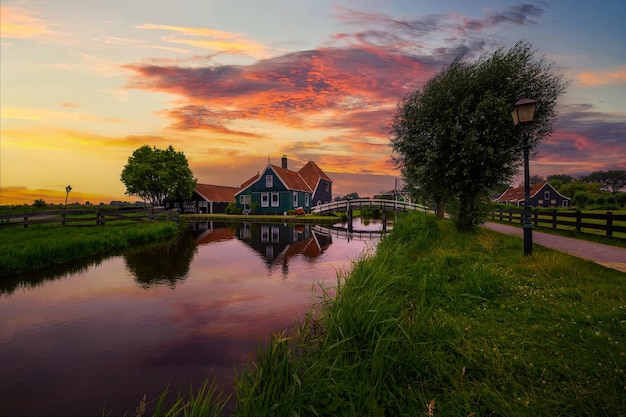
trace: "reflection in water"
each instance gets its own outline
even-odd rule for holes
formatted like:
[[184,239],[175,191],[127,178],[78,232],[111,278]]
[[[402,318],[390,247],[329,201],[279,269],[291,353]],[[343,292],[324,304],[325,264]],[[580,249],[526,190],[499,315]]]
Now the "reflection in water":
[[150,399],[156,399],[167,386],[171,392],[188,391],[191,383],[196,388],[208,377],[216,379],[220,389],[228,390],[232,385],[234,374],[254,355],[259,344],[268,341],[273,332],[289,329],[309,310],[321,287],[335,286],[337,271],[346,269],[370,244],[368,240],[347,240],[336,231],[307,225],[294,227],[278,224],[222,224],[205,222],[190,225],[189,232],[174,244],[127,252],[122,256],[106,257],[61,271],[56,270],[34,275],[39,284],[20,284],[22,291],[8,290],[0,296],[0,415],[130,415],[144,394]]
[[179,281],[184,280],[188,274],[190,264],[196,252],[195,238],[188,233],[182,235],[176,240],[165,245],[142,250],[128,252],[123,255],[129,272],[133,274],[136,282],[143,288],[149,288],[160,285],[166,285],[173,289]]

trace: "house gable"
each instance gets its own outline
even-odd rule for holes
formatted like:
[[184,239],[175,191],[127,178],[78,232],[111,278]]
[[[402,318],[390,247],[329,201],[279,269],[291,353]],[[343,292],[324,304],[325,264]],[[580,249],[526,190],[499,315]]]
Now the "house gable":
[[[530,205],[534,207],[565,207],[569,206],[569,198],[560,194],[550,183],[545,183],[541,184],[532,184],[529,191]],[[524,204],[525,200],[525,190],[523,186],[522,187],[510,188],[504,192],[501,196],[494,200],[494,202],[498,203],[518,205],[519,206]]]

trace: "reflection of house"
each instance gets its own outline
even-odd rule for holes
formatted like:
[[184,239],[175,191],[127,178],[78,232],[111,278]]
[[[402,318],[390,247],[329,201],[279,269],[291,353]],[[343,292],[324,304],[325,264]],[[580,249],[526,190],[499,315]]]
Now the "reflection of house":
[[236,187],[202,184],[197,184],[191,198],[182,202],[175,202],[172,207],[180,209],[184,213],[201,213],[205,214],[224,213],[229,203],[234,201],[235,195],[240,189]]
[[282,213],[301,207],[308,212],[312,205],[325,203],[332,201],[332,181],[314,162],[310,161],[298,171],[292,171],[288,169],[288,159],[283,155],[281,166],[269,164],[262,173],[258,173],[243,184],[240,189],[235,195],[236,203],[239,208],[257,213]]
[[[550,183],[545,183],[541,184],[532,184],[530,187],[530,206],[535,207],[568,207],[570,199],[568,197],[561,195]],[[495,203],[510,204],[520,206],[524,206],[525,194],[524,186],[520,187],[510,188],[504,192],[501,196],[494,200]]]
[[295,256],[300,255],[313,259],[321,255],[332,242],[332,237],[313,231],[312,225],[298,225],[246,223],[238,226],[237,237],[259,253],[268,265],[270,267],[277,264],[282,264],[285,269],[290,259]]

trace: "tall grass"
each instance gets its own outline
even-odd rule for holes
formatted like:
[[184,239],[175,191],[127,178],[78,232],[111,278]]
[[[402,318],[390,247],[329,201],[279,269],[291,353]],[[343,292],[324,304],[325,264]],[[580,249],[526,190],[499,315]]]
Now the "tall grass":
[[172,222],[157,222],[153,223],[135,223],[131,224],[101,227],[56,227],[34,226],[27,229],[15,228],[0,228],[0,277],[5,277],[28,271],[35,270],[89,256],[121,249],[134,245],[153,241],[175,235],[178,231],[178,226]]
[[626,415],[626,274],[539,247],[531,258],[523,256],[521,239],[485,230],[472,234],[458,234],[448,221],[438,225],[431,217],[417,213],[400,221],[389,236],[382,240],[375,256],[365,256],[356,262],[349,276],[340,276],[337,291],[326,296],[315,311],[308,315],[295,335],[277,334],[269,345],[260,348],[256,362],[237,377],[237,416],[488,416],[569,416]]

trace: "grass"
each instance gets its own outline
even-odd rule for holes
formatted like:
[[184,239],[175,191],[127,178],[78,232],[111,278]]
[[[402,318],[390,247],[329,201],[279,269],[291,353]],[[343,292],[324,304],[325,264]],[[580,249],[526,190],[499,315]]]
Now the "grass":
[[179,230],[177,225],[172,222],[134,223],[128,224],[85,227],[54,227],[43,225],[25,228],[5,227],[0,229],[0,277],[8,277],[23,272],[35,270],[98,254],[106,253],[139,244],[146,243],[175,235]]
[[301,324],[297,335],[277,334],[270,345],[261,348],[256,361],[236,379],[237,416],[490,416],[609,416],[626,415],[626,281],[623,273],[537,246],[531,258],[521,255],[522,240],[481,229],[475,234],[458,234],[448,221],[438,224],[430,217],[416,213],[399,222],[389,236],[382,240],[375,256],[365,256],[357,262],[349,276],[342,276],[335,294],[328,294]]

